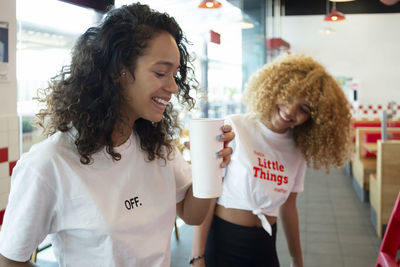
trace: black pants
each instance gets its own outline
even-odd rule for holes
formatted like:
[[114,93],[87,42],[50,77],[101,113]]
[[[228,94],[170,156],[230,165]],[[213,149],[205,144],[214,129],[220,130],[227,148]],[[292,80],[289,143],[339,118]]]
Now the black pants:
[[279,267],[279,262],[276,250],[276,235],[277,229],[276,222],[272,227],[272,237],[261,227],[249,227],[233,224],[222,219],[214,215],[208,236],[205,254],[206,267]]

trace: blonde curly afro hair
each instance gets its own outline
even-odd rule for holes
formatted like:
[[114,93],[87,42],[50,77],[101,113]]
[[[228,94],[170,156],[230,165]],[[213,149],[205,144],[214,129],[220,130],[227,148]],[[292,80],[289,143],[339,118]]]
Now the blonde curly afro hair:
[[243,101],[249,111],[254,112],[261,121],[269,119],[278,99],[285,101],[303,96],[311,107],[311,118],[301,125],[294,127],[293,134],[296,145],[302,152],[307,162],[308,166],[313,165],[314,169],[326,168],[327,173],[331,166],[337,167],[341,166],[348,160],[350,153],[350,124],[351,118],[348,101],[339,85],[320,63],[307,56],[299,54],[288,54],[280,57],[272,63],[266,65],[253,75],[247,83]]

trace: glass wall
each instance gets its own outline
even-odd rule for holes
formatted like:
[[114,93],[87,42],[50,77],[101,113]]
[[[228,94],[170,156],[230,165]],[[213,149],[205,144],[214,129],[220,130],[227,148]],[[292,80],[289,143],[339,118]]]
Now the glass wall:
[[[244,85],[250,75],[265,63],[265,1],[255,0],[221,0],[222,8],[216,9],[199,9],[200,0],[144,0],[140,3],[148,4],[152,9],[168,13],[176,19],[192,44],[188,49],[195,58],[195,70],[197,79],[200,83],[202,90],[200,94],[196,95],[197,103],[196,109],[188,113],[182,111],[182,117],[186,122],[189,117],[213,117],[217,118],[224,117],[229,114],[244,112],[241,101]],[[212,42],[210,30],[219,35],[220,43]],[[116,0],[116,6],[132,3],[125,0]]]
[[17,0],[17,23],[18,27],[17,40],[17,75],[18,97],[18,113],[21,118],[22,142],[22,152],[28,151],[31,145],[42,139],[40,135],[41,130],[35,128],[33,123],[34,115],[39,109],[38,103],[32,99],[37,95],[38,88],[45,88],[49,79],[54,76],[61,70],[62,66],[69,64],[70,58],[70,51],[79,35],[87,28],[99,21],[101,15],[92,10],[65,3],[60,1],[48,0]]
[[[196,108],[189,113],[184,110],[180,113],[182,121],[186,123],[190,117],[224,117],[229,114],[244,112],[241,101],[244,85],[250,75],[265,63],[265,1],[255,0],[221,0],[222,9],[207,10],[198,8],[200,0],[144,0],[140,2],[146,4],[152,8],[162,12],[166,12],[175,17],[183,29],[191,44],[188,49],[195,59],[194,64],[196,77],[200,84],[202,90],[197,94],[192,95],[197,99]],[[26,152],[32,144],[40,140],[41,129],[36,129],[33,125],[34,114],[39,110],[39,106],[33,99],[37,93],[37,89],[46,87],[49,79],[57,74],[63,66],[69,64],[71,49],[79,35],[89,27],[96,24],[100,21],[102,14],[95,11],[60,1],[50,0],[17,0],[18,44],[17,53],[18,112],[21,117],[22,125],[22,152]],[[123,0],[116,0],[115,5],[129,4],[133,1]],[[211,30],[219,38],[219,42],[211,39]]]

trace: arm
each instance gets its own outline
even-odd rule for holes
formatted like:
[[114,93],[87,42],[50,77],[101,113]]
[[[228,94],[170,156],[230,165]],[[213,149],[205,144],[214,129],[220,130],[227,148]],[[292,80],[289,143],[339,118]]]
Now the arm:
[[[197,198],[193,196],[192,185],[186,193],[184,200],[180,202],[176,205],[177,215],[182,218],[185,222],[190,225],[198,225],[202,223],[212,203],[215,205],[215,199],[203,199]],[[219,156],[217,157],[223,158],[221,165],[222,168],[229,164],[231,155],[233,151],[231,147],[228,146],[230,142],[234,139],[235,135],[230,125],[223,125],[225,126],[222,128],[223,134],[222,133],[219,140],[224,143],[224,148],[219,151]]]
[[0,254],[0,267],[29,267],[38,266],[29,261],[25,262],[19,262],[11,260],[7,258]]
[[186,224],[193,225],[198,225],[202,223],[208,211],[210,206],[214,199],[203,199],[197,198],[193,196],[192,185],[186,193],[184,200],[178,203],[177,203],[176,207],[177,211],[177,215],[183,220],[184,220]]
[[[207,213],[206,217],[201,225],[197,226],[194,227],[193,237],[192,248],[192,257],[196,257],[201,256],[205,254],[205,250],[208,234],[211,224],[215,208],[216,203],[216,199],[214,199],[211,204]],[[196,266],[205,266],[204,258],[199,259],[197,260],[191,265]]]
[[300,240],[299,225],[298,214],[296,204],[297,193],[290,193],[289,197],[285,203],[281,206],[280,211],[280,216],[282,220],[282,224],[285,234],[288,246],[289,251],[292,258],[292,266],[297,267],[302,267],[303,263],[301,247]]

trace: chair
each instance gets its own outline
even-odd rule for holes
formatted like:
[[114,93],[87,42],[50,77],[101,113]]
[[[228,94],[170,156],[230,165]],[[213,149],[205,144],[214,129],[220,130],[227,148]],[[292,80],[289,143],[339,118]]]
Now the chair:
[[37,254],[42,251],[52,246],[50,245],[52,244],[48,243],[43,245],[41,244],[38,248],[37,247],[34,251],[31,257],[31,261],[34,263],[38,262],[37,261]]
[[399,192],[387,227],[385,232],[381,246],[379,252],[376,264],[376,267],[400,267],[400,259],[396,260],[396,256],[400,248],[400,192]]
[[174,228],[176,240],[179,241],[179,236],[177,223],[176,219],[177,221],[177,218],[175,218]]

